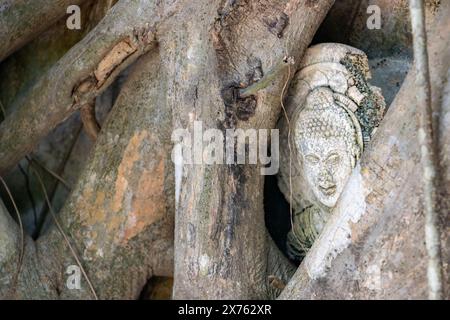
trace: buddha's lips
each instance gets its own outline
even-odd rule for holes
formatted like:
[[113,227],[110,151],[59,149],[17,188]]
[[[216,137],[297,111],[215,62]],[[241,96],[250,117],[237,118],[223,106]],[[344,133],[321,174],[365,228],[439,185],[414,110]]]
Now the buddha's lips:
[[333,195],[336,191],[337,188],[336,185],[331,185],[333,186],[322,187],[324,186],[319,186],[320,189],[322,193],[323,193],[328,196],[329,196]]

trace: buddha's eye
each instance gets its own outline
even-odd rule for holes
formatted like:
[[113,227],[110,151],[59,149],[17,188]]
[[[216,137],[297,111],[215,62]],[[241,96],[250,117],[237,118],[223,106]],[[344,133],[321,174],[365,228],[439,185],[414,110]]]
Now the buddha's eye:
[[333,153],[329,155],[327,159],[327,163],[331,165],[337,165],[339,163],[340,159],[339,155],[337,153]]
[[311,163],[312,164],[317,164],[320,160],[317,156],[310,154],[305,157],[307,162]]

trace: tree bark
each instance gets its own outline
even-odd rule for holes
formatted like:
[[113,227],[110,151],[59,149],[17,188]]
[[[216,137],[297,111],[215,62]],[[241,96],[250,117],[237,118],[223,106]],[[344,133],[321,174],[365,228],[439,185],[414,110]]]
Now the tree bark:
[[1,61],[45,30],[65,15],[68,6],[73,5],[79,5],[86,0],[23,0],[19,1],[9,0],[5,0],[0,5],[0,42],[2,45],[0,48],[0,61]]
[[[0,101],[4,108],[6,116],[11,113],[10,107],[13,100],[26,93],[27,89],[31,86],[57,62],[65,53],[85,36],[90,30],[96,26],[110,8],[108,1],[96,1],[89,0],[80,5],[82,18],[81,30],[68,30],[66,24],[66,19],[62,18],[54,25],[0,64]],[[80,121],[78,115],[74,114],[62,124],[56,128],[40,142],[29,156],[53,172],[63,176],[73,186],[77,181],[67,176],[70,169],[71,176],[78,176],[80,171],[68,164],[78,163],[80,169],[90,148],[82,133]],[[22,216],[25,230],[36,238],[48,210],[42,193],[40,184],[34,175],[29,172],[29,162],[25,160],[20,162],[20,166],[15,166],[4,178],[15,197],[15,201]],[[41,174],[42,178],[57,213],[62,206],[58,205],[67,198],[66,187],[62,185],[61,192],[56,191],[59,180],[47,172],[37,168]],[[105,118],[101,115],[112,108],[111,100],[99,98],[97,102],[96,110],[100,123]],[[114,86],[110,86],[103,96],[110,96]],[[82,152],[77,151],[80,145],[85,146]],[[74,161],[74,154],[78,154],[78,159]],[[3,113],[0,119],[4,120]],[[9,203],[7,198],[5,203]]]
[[[271,85],[255,94],[256,106],[251,107],[251,101],[243,101],[247,114],[233,101],[227,101],[227,90],[242,83],[247,86],[253,82],[246,74],[254,72],[259,65],[265,75],[287,56],[291,56],[298,62],[333,1],[291,1],[245,1],[237,3],[229,1],[196,1],[177,15],[178,27],[168,31],[161,40],[161,47],[168,74],[168,106],[172,111],[174,128],[187,128],[192,133],[194,121],[202,121],[203,129],[216,128],[224,131],[228,128],[273,128],[279,115],[282,90],[288,79],[287,72],[274,79]],[[271,290],[268,285],[268,259],[269,245],[264,221],[263,194],[264,177],[260,173],[261,165],[224,165],[184,164],[182,170],[182,180],[175,219],[175,254],[174,299],[229,299],[268,298]],[[191,18],[193,11],[197,16],[196,20]],[[292,65],[291,77],[295,69]]]
[[[168,276],[172,274],[173,252],[173,207],[172,190],[167,188],[173,178],[170,174],[169,139],[167,127],[170,126],[170,115],[163,106],[165,98],[163,77],[161,73],[159,50],[154,50],[139,61],[124,86],[104,129],[99,137],[93,154],[78,184],[61,214],[61,222],[72,236],[73,242],[77,244],[78,250],[85,263],[85,267],[101,298],[137,298],[147,280],[153,275]],[[37,245],[57,251],[56,257],[64,257],[56,265],[65,267],[73,261],[73,257],[67,254],[66,244],[61,241],[60,235],[54,228],[49,234],[40,240]],[[62,280],[60,287],[61,297],[73,297],[76,293],[66,288]],[[60,278],[63,273],[59,270],[55,270],[55,278]],[[156,127],[162,129],[157,131],[149,130]],[[90,293],[83,291],[84,297]]]
[[[164,82],[160,72],[161,64],[158,50],[154,50],[135,66],[99,138],[85,170],[58,218],[60,224],[74,246],[88,276],[100,298],[137,298],[146,281],[153,275],[168,276],[172,274],[173,252],[173,207],[172,190],[167,188],[173,178],[169,173],[171,161],[167,156],[170,152],[169,130],[170,120],[168,108],[160,108],[165,104]],[[82,290],[70,290],[65,286],[67,266],[77,265],[58,229],[54,225],[49,232],[34,243],[29,243],[25,249],[29,256],[24,262],[26,272],[21,273],[16,287],[15,298],[93,298],[86,281],[82,281]],[[2,268],[0,277],[8,270]],[[157,127],[162,129],[157,131],[149,130]]]

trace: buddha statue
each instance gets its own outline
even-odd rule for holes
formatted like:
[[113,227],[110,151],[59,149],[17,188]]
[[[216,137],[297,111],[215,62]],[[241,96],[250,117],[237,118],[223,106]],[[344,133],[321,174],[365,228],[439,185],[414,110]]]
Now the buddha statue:
[[287,238],[288,255],[295,260],[299,260],[304,256],[324,227],[344,188],[351,173],[384,113],[385,105],[379,89],[368,84],[367,80],[369,76],[367,59],[364,53],[356,49],[341,44],[322,44],[310,48],[305,55],[300,71],[293,80],[295,95],[287,98],[289,125],[285,118],[281,118],[279,126],[281,132],[280,169],[278,181],[281,190],[292,207],[292,227]]

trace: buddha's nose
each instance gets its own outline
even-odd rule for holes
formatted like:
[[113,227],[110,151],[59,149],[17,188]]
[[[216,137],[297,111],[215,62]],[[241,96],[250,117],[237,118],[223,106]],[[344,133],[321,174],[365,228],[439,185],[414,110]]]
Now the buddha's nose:
[[319,175],[319,185],[322,187],[330,187],[335,185],[335,183],[333,175],[331,171],[331,170],[324,168],[323,167]]

